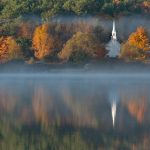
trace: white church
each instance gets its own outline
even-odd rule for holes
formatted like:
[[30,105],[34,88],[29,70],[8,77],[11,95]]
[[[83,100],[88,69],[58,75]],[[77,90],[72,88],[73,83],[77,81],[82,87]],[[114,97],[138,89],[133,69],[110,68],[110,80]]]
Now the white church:
[[113,21],[113,26],[111,40],[106,46],[106,48],[108,51],[108,52],[107,56],[113,58],[115,58],[119,56],[120,52],[120,44],[117,40],[117,35],[115,21]]

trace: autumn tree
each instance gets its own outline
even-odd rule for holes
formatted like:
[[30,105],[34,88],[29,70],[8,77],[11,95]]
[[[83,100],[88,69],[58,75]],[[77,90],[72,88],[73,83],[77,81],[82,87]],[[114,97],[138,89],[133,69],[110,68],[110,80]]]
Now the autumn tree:
[[125,44],[124,42],[121,46],[120,58],[122,58],[128,60],[142,60],[146,58],[146,54],[143,50],[136,48],[138,47],[132,46],[127,42]]
[[15,39],[11,36],[5,36],[7,37],[2,36],[0,39],[0,61],[3,62],[14,59],[17,59],[22,57],[22,53],[21,52],[20,47],[17,43]]
[[53,52],[53,45],[54,41],[53,37],[49,34],[49,26],[48,24],[44,24],[42,25],[37,27],[35,30],[33,37],[32,45],[34,52],[35,57],[39,59],[42,59],[52,54]]
[[142,27],[138,27],[136,31],[137,32],[132,33],[129,38],[128,40],[129,44],[130,45],[142,50],[150,50],[150,46],[149,41],[148,34],[144,28]]
[[91,58],[95,58],[97,57],[101,58],[105,56],[106,52],[106,51],[96,38],[93,35],[93,34],[78,32],[71,38],[71,39],[67,41],[64,47],[60,53],[58,55],[60,59],[68,61],[68,60],[73,59],[79,59],[76,57],[80,57],[81,59],[86,58],[87,58],[87,56]]
[[150,51],[150,47],[148,35],[144,28],[142,27],[138,27],[136,31],[137,32],[132,33],[129,37],[127,41],[128,42],[123,43],[121,47],[121,51],[120,56],[122,58],[136,60],[143,60],[147,57],[147,53],[146,53],[149,49]]

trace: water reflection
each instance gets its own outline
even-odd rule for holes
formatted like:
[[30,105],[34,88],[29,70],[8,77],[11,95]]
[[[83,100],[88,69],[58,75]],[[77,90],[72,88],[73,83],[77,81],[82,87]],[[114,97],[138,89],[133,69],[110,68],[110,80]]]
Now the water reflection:
[[[24,145],[27,141],[27,136],[34,141],[38,141],[41,135],[41,142],[45,143],[47,149],[48,146],[55,146],[51,149],[58,149],[64,147],[64,149],[70,149],[67,144],[71,145],[79,150],[78,145],[83,147],[83,149],[99,149],[99,147],[108,149],[105,144],[109,141],[110,146],[118,148],[123,141],[129,143],[125,146],[130,148],[134,145],[137,146],[133,140],[136,135],[139,140],[143,136],[145,141],[140,141],[146,143],[146,139],[150,139],[149,128],[150,122],[149,111],[150,101],[149,103],[150,93],[149,94],[150,84],[147,80],[130,79],[126,80],[122,79],[109,79],[105,80],[99,78],[99,80],[91,79],[82,79],[78,78],[68,79],[56,79],[29,78],[24,80],[20,79],[0,79],[0,141],[2,144],[2,150],[8,145],[11,140],[9,136],[10,134],[15,136],[16,142],[22,138]],[[28,140],[28,147],[32,145],[35,149],[39,147],[44,150],[41,145],[31,144]],[[117,137],[120,143],[116,146],[113,145]],[[78,144],[73,146],[72,143],[74,140],[81,141]],[[47,136],[53,138],[48,140],[44,140]],[[49,140],[54,141],[49,144]],[[16,149],[19,148],[16,143]],[[143,143],[141,143],[142,147]]]

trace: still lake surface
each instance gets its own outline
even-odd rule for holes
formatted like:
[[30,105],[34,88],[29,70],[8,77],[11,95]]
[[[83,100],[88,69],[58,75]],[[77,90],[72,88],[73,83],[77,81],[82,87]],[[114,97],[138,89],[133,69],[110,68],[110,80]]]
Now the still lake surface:
[[[137,76],[139,75],[116,75],[106,74],[102,75],[96,74],[58,74],[50,75],[3,75],[0,76],[0,150],[7,150],[63,150],[87,150],[116,149],[120,150],[133,149],[147,150],[149,146],[150,136],[150,79],[149,75]],[[113,114],[113,104],[115,104],[115,117]]]

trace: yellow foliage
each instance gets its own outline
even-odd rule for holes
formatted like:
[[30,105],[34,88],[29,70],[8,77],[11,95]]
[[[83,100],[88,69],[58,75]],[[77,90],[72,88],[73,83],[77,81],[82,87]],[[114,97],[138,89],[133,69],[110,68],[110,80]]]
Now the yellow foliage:
[[44,24],[42,25],[37,27],[35,30],[33,38],[33,48],[35,53],[35,57],[38,57],[36,58],[41,59],[45,57],[50,55],[52,53],[54,40],[52,37],[52,36],[49,35],[49,26],[48,24]]
[[17,58],[21,57],[21,53],[20,46],[16,43],[15,39],[11,36],[5,36],[7,37],[2,36],[1,38],[0,36],[0,61],[3,62],[13,59],[17,59]]
[[106,52],[105,48],[102,46],[93,35],[93,34],[78,32],[72,37],[72,38],[68,40],[64,46],[64,48],[62,50],[58,55],[60,59],[65,60],[69,60],[70,57],[72,53],[77,51],[84,52],[90,56],[90,57],[94,58],[96,57],[101,58],[105,56]]
[[128,40],[129,45],[134,46],[139,49],[144,50],[150,50],[150,47],[148,35],[144,28],[142,27],[138,27],[136,32],[132,33],[130,36]]

